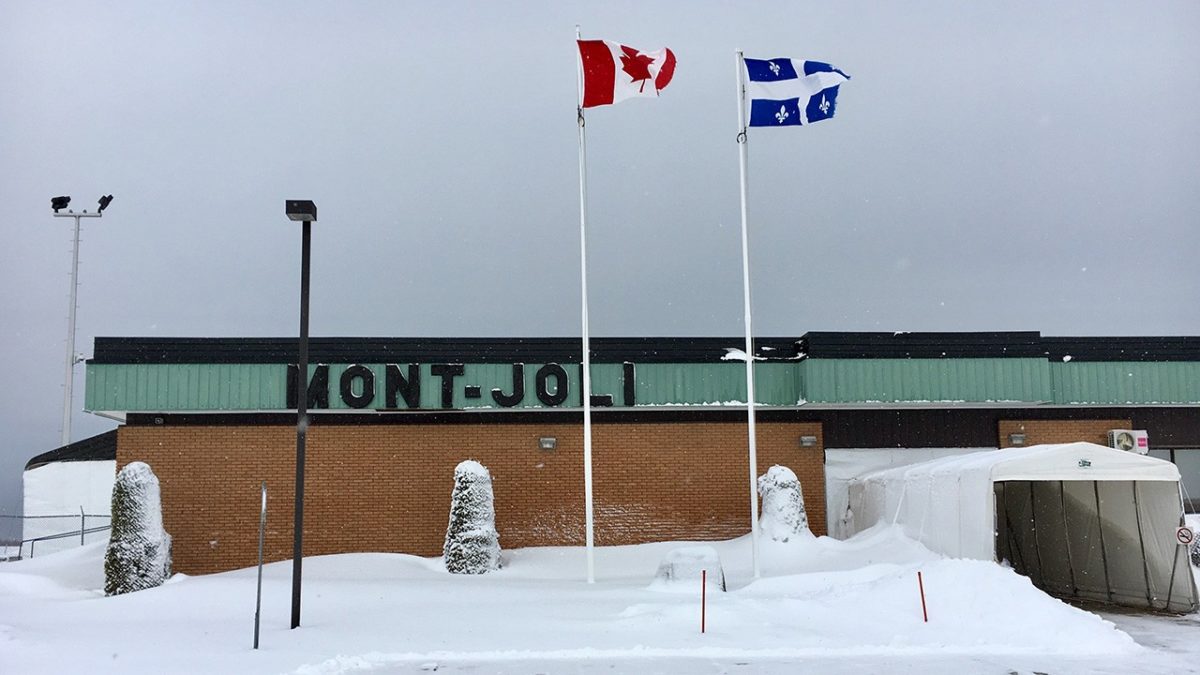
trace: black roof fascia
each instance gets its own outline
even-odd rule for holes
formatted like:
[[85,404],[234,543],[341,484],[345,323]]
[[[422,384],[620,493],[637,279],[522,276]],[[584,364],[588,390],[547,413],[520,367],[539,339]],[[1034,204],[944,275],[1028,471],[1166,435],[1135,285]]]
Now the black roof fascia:
[[1053,361],[1140,361],[1145,362],[1200,361],[1200,336],[1153,336],[1149,337],[1047,337],[1042,339],[1046,357]]
[[1041,358],[1045,356],[1039,331],[1015,332],[808,332],[800,341],[801,349],[807,358],[839,359],[929,358]]
[[[1200,361],[1200,336],[1125,337],[1043,337],[1036,331],[1008,332],[809,332],[801,338],[756,338],[756,355],[769,360],[826,359],[939,358],[1047,358],[1051,360],[1106,361]],[[446,362],[495,363],[578,363],[581,359],[579,338],[350,338],[321,337],[310,339],[310,363]],[[180,338],[100,337],[96,338],[94,356],[88,363],[107,364],[182,364],[205,363],[234,364],[294,363],[297,350],[297,338]],[[723,361],[729,349],[740,349],[744,337],[604,338],[592,338],[592,361],[599,363],[710,363]]]
[[[554,362],[579,363],[582,343],[578,338],[351,338],[318,337],[309,340],[309,363],[436,362],[501,363],[543,363]],[[298,338],[191,338],[97,337],[91,364],[150,364],[216,363],[229,364],[294,363],[298,349]],[[603,363],[693,363],[718,362],[732,349],[744,348],[744,338],[591,338],[592,361]],[[798,355],[796,338],[756,338],[756,354],[771,359],[796,359]]]
[[48,464],[58,462],[91,461],[116,460],[117,430],[112,430],[89,438],[81,440],[41,454],[30,459],[25,466],[26,471]]

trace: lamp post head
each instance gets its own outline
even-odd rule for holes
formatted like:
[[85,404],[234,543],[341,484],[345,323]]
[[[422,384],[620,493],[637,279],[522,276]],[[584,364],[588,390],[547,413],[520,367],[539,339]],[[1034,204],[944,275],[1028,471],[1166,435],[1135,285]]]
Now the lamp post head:
[[51,206],[54,212],[58,213],[60,209],[67,208],[72,198],[68,196],[59,196],[51,198]]
[[291,221],[313,222],[317,221],[317,208],[314,202],[310,200],[285,200],[285,213]]
[[102,212],[106,209],[113,199],[113,195],[109,195],[103,196],[99,199],[99,205],[98,212]]

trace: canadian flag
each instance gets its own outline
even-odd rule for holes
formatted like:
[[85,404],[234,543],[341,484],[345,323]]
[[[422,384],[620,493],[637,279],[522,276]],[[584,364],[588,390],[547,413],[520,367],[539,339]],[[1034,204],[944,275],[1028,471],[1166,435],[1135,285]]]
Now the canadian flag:
[[676,61],[673,52],[666,48],[650,52],[642,52],[634,48],[605,40],[577,40],[582,67],[583,89],[583,107],[586,108],[617,103],[632,97],[654,97],[669,84],[673,75]]

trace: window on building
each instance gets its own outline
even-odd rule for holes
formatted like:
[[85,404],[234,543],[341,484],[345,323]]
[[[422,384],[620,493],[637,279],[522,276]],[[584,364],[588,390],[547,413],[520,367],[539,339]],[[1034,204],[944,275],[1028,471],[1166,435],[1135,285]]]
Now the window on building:
[[1155,449],[1148,452],[1150,456],[1174,462],[1180,471],[1184,497],[1185,511],[1189,513],[1200,513],[1200,449]]

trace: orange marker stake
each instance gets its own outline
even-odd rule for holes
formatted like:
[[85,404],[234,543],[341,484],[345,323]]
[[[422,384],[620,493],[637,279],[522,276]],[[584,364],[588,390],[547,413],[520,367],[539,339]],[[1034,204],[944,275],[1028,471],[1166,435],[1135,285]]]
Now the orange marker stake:
[[917,571],[918,578],[924,622],[928,624],[928,617],[924,592],[922,575],[921,571]]
[[701,623],[701,633],[704,634],[705,632],[706,585],[706,570],[702,570],[702,600]]

